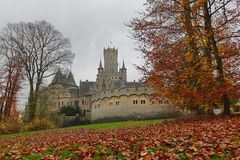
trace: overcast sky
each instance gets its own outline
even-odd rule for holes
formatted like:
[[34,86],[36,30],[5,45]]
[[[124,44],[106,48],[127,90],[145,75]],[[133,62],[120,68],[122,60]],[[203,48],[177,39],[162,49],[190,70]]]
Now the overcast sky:
[[124,23],[129,23],[132,18],[137,16],[137,12],[143,10],[143,4],[145,0],[0,0],[0,29],[4,28],[7,23],[14,23],[22,21],[27,22],[33,22],[37,20],[45,20],[53,25],[67,37],[71,40],[72,46],[72,50],[75,54],[75,58],[72,66],[72,70],[77,84],[79,84],[79,80],[90,80],[95,81],[100,58],[103,53],[103,48],[109,46],[111,40],[113,45],[119,50],[119,62],[120,66],[124,57],[126,66],[128,70],[128,81],[138,80],[141,76],[135,68],[133,64],[140,64],[142,60],[140,54],[135,51],[136,46],[135,41],[130,38],[129,28],[124,25]]

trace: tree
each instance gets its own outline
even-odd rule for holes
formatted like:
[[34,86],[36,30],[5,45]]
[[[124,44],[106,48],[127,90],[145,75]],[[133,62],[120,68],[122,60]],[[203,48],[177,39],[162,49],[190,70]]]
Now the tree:
[[199,1],[181,0],[168,1],[166,0],[151,0],[146,2],[146,11],[141,14],[141,17],[133,19],[129,26],[133,31],[133,37],[138,41],[139,45],[138,49],[142,52],[146,61],[145,65],[138,68],[143,71],[146,82],[155,87],[157,91],[155,97],[161,98],[166,97],[181,106],[187,107],[190,109],[195,110],[202,106],[207,106],[224,105],[224,114],[230,114],[229,99],[237,96],[237,89],[239,89],[239,32],[239,27],[240,16],[239,1],[221,0],[203,0]]
[[1,93],[0,98],[0,121],[11,118],[16,119],[19,114],[15,114],[17,113],[16,102],[17,94],[21,87],[20,86],[23,79],[23,68],[16,62],[17,57],[12,57],[12,55],[8,50],[4,50],[4,48],[0,48],[0,54],[2,58],[1,61],[3,65],[1,66],[0,89]]
[[29,92],[28,104],[29,106],[29,120],[35,119],[36,114],[36,109],[39,98],[41,84],[44,78],[49,77],[51,69],[55,68],[57,64],[64,63],[71,63],[73,58],[73,54],[70,50],[71,45],[69,39],[65,38],[55,27],[45,21],[37,21],[34,23],[26,23],[22,22],[14,24],[8,24],[0,36],[1,40],[1,44],[15,54],[18,58],[18,62],[24,69],[26,77],[28,80],[30,89]]

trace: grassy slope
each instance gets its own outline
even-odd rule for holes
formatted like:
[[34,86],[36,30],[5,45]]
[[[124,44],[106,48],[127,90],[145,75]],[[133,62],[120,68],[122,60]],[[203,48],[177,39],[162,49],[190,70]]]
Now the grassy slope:
[[69,129],[90,129],[101,130],[112,129],[123,128],[136,127],[148,125],[159,123],[163,121],[170,120],[172,119],[156,119],[154,120],[137,121],[129,121],[119,122],[105,123],[93,124],[77,126],[71,127],[66,128]]
[[136,127],[150,125],[162,122],[168,120],[172,120],[170,119],[154,119],[156,120],[152,120],[134,121],[128,121],[120,122],[102,123],[95,124],[83,125],[70,127],[57,129],[41,131],[36,131],[24,132],[13,134],[6,134],[0,135],[0,138],[9,137],[20,136],[24,136],[46,132],[59,130],[60,131],[65,129],[69,130],[84,129],[92,129],[101,131],[109,129],[126,128],[132,127]]

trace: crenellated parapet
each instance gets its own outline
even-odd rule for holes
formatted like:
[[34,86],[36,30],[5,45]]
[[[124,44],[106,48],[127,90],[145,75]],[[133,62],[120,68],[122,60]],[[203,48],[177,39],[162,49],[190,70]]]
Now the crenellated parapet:
[[107,98],[116,97],[126,96],[137,95],[149,95],[153,93],[154,91],[155,90],[151,87],[135,87],[129,88],[131,87],[126,87],[124,88],[114,89],[106,91],[99,92],[94,94],[91,96],[91,100],[92,102]]

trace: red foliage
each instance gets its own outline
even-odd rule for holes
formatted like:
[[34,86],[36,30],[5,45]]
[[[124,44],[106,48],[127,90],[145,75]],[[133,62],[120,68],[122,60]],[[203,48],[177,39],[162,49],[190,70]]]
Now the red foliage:
[[18,92],[21,88],[20,84],[21,84],[24,75],[22,66],[17,62],[17,57],[13,57],[5,56],[3,65],[0,70],[1,74],[0,79],[1,83],[0,84],[0,121],[4,120],[8,119],[6,120],[16,121],[17,118],[18,120],[19,113],[17,110],[16,106],[17,100],[17,94]]
[[185,107],[193,110],[202,106],[209,106],[224,105],[224,114],[230,114],[230,99],[235,99],[239,97],[240,79],[239,75],[240,73],[239,65],[240,61],[240,45],[239,41],[240,7],[239,0],[226,0],[228,1],[216,0],[212,1],[208,0],[195,1],[185,0],[176,0],[172,1],[166,0],[152,0],[146,2],[146,10],[142,12],[139,16],[133,19],[129,26],[132,30],[133,38],[137,40],[138,48],[142,53],[146,63],[139,67],[144,73],[144,79],[147,83],[155,88],[157,92],[157,98],[168,98],[173,103],[175,102],[178,106]]
[[0,158],[5,158],[22,159],[24,156],[37,155],[45,159],[59,159],[64,157],[68,152],[68,159],[91,159],[95,158],[110,159],[176,159],[209,159],[215,157],[227,159],[240,159],[240,119],[239,115],[234,117],[207,117],[185,118],[145,127],[120,129],[101,131],[88,130],[84,129],[76,130],[63,130],[51,131],[28,136],[19,136],[12,138],[0,138]]

